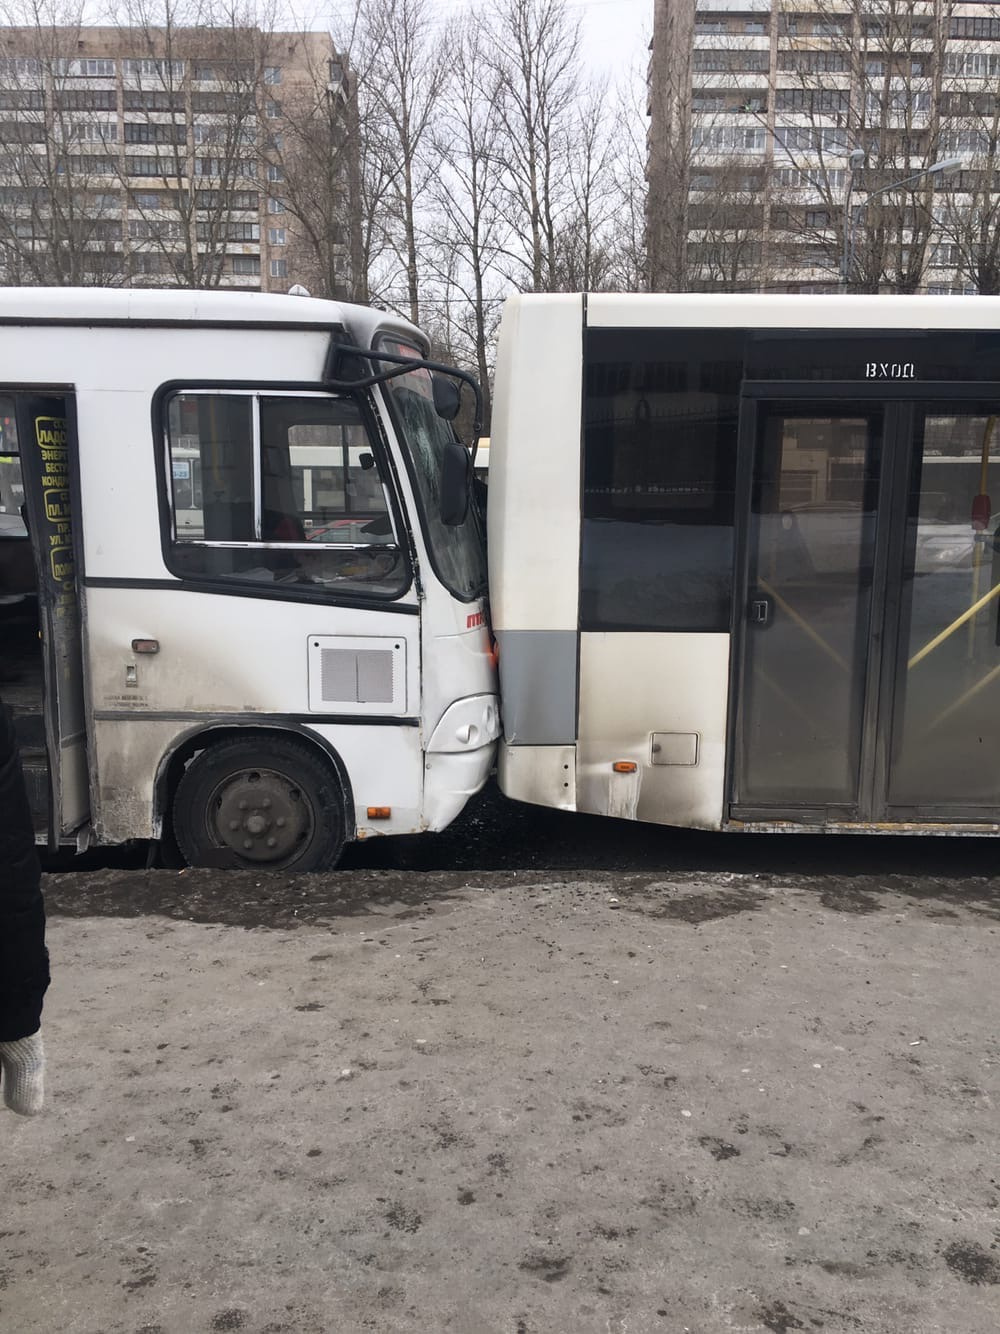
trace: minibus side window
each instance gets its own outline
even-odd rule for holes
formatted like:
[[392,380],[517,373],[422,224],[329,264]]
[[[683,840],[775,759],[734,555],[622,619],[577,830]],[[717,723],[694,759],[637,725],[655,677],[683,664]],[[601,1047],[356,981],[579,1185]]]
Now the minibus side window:
[[398,596],[410,585],[409,565],[396,533],[385,480],[358,403],[352,399],[312,395],[191,392],[173,394],[167,403],[166,430],[171,505],[168,565],[178,575],[264,584],[297,584],[340,593],[392,598]]
[[28,534],[21,511],[24,500],[24,489],[15,420],[14,400],[3,396],[0,400],[0,537],[24,537]]

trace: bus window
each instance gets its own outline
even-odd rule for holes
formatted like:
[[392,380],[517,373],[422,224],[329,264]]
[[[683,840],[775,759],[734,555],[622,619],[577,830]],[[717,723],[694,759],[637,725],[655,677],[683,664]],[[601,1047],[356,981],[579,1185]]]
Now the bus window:
[[385,491],[364,427],[354,403],[342,402],[334,420],[301,420],[301,411],[292,405],[290,420],[286,420],[288,399],[267,399],[262,405],[262,439],[266,461],[263,478],[265,515],[273,513],[289,517],[293,510],[301,539],[324,544],[351,545],[377,544],[393,532]]
[[28,534],[21,511],[24,500],[24,493],[13,400],[9,398],[0,398],[0,537],[24,537]]
[[252,477],[252,400],[248,396],[213,394],[181,394],[171,398],[168,413],[172,499],[177,541],[249,541],[253,538]]
[[[439,416],[434,406],[433,381],[428,370],[421,368],[387,380],[384,391],[391,405],[397,430],[406,449],[432,564],[439,580],[457,597],[467,602],[484,594],[487,576],[485,544],[476,507],[470,506],[464,522],[453,525],[444,523],[441,514],[441,470],[446,447],[456,438],[451,424]],[[418,356],[416,349],[401,341],[386,340],[379,346],[393,354]]]
[[397,597],[409,584],[409,565],[396,535],[383,474],[356,401],[316,395],[221,394],[191,391],[170,398],[167,413],[167,438],[172,494],[172,532],[168,547],[168,565],[176,574],[268,583],[301,583],[372,596]]
[[585,373],[584,468],[580,621],[585,630],[727,630],[730,623],[738,398],[741,374],[742,333],[729,331],[597,329],[587,331]]

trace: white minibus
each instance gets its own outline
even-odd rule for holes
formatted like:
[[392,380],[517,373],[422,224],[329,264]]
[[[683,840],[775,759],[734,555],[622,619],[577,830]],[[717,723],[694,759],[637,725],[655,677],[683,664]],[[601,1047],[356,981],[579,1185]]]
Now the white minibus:
[[498,779],[507,795],[543,805],[706,829],[980,833],[1000,832],[1000,538],[991,497],[1000,493],[1000,297],[671,295],[526,295],[509,300],[500,325],[491,435],[488,519],[491,613],[498,644],[503,717]]
[[443,829],[487,779],[498,733],[497,695],[487,620],[484,534],[471,493],[471,458],[451,425],[470,377],[427,360],[427,338],[408,323],[384,312],[328,301],[237,292],[3,289],[0,296],[0,693],[14,709],[39,840],[54,846],[171,838],[190,865],[308,870],[334,864],[346,839]]

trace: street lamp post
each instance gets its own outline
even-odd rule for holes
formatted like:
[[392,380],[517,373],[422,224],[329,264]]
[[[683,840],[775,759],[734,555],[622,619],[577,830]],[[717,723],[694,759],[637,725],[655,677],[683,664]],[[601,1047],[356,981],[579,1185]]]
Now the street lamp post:
[[863,150],[855,149],[850,156],[850,172],[845,197],[843,228],[843,246],[841,272],[841,282],[846,291],[853,265],[855,229],[863,211],[879,196],[911,184],[928,176],[941,175],[956,169],[962,165],[961,158],[942,159],[906,177],[869,192],[867,198],[852,212],[850,203],[853,186],[853,170],[864,157]]

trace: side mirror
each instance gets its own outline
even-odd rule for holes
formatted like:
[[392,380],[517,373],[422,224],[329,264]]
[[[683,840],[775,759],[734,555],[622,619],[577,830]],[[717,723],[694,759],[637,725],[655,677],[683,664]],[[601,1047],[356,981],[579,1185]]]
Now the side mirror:
[[468,513],[470,489],[471,456],[466,448],[458,442],[449,442],[445,447],[441,464],[440,509],[442,522],[448,526],[457,526],[464,522]]
[[436,414],[445,421],[453,421],[459,412],[461,401],[461,392],[458,384],[451,378],[434,373],[432,379],[433,400]]

